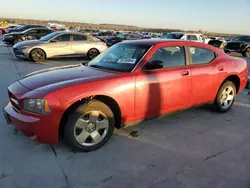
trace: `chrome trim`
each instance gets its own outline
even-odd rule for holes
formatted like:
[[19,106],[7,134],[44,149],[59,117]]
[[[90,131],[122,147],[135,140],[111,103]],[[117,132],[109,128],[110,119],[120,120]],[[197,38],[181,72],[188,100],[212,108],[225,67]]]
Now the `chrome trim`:
[[142,57],[138,62],[134,68],[133,68],[131,72],[135,72],[134,71],[138,66],[141,62],[143,60],[141,59],[145,59],[144,58],[148,53],[155,45],[152,45]]
[[14,110],[19,113],[20,113],[20,110],[15,107],[16,106],[11,105]]
[[19,105],[18,101],[16,99],[12,98],[9,99],[17,105]]

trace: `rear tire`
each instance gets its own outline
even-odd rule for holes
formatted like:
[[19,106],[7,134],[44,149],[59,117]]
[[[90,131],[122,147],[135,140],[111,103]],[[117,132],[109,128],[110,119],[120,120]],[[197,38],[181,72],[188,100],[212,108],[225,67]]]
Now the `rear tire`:
[[247,48],[246,50],[242,55],[245,57],[250,57],[250,48]]
[[113,133],[115,122],[114,115],[111,109],[107,105],[100,101],[96,100],[92,100],[85,103],[76,108],[69,116],[64,129],[64,140],[72,149],[76,151],[89,152],[97,149],[103,146],[111,137]]
[[13,45],[17,44],[18,43],[23,42],[23,40],[19,38],[18,38],[14,40]]
[[90,59],[91,60],[98,56],[100,53],[97,49],[93,48],[89,50],[87,54],[89,60]]
[[234,83],[230,81],[227,81],[223,83],[218,92],[215,100],[213,104],[213,108],[214,110],[222,113],[226,112],[230,110],[235,100],[236,94],[236,88]]
[[30,57],[32,61],[37,62],[41,62],[45,60],[46,59],[46,55],[44,51],[40,49],[33,49],[30,53]]

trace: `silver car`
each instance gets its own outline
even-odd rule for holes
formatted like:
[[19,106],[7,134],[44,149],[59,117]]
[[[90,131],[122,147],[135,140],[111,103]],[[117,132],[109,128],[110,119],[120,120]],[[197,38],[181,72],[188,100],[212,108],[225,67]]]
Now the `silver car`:
[[50,34],[43,37],[39,40],[34,40],[17,43],[13,48],[14,53],[17,57],[22,56],[26,58],[29,58],[35,62],[39,62],[43,61],[47,58],[60,57],[64,57],[86,56],[90,59],[94,58],[107,49],[107,45],[99,39],[80,33],[74,32],[54,32]]

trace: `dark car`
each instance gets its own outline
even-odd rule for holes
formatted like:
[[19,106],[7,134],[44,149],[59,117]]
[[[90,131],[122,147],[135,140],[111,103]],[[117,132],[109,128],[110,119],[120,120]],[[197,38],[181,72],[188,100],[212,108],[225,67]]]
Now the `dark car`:
[[33,28],[47,28],[47,27],[40,25],[28,24],[30,25],[21,25],[15,28],[10,30],[9,33],[16,32],[20,32]]
[[228,42],[224,49],[225,52],[228,53],[234,52],[239,53],[240,53],[245,57],[250,57],[250,36],[239,36],[233,39],[233,40]]
[[3,41],[4,43],[15,44],[23,41],[32,40],[37,40],[44,36],[45,36],[55,31],[52,30],[47,28],[33,28],[22,32],[18,32],[6,34],[3,37]]
[[115,36],[110,36],[112,37],[107,37],[106,39],[106,43],[108,47],[109,45],[109,47],[124,40],[125,39]]
[[6,28],[6,32],[8,33],[17,27],[19,26],[10,26]]

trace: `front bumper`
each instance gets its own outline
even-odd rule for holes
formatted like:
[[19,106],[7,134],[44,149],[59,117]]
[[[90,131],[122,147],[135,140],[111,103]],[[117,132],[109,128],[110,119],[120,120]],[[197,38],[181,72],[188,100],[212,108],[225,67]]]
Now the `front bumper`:
[[17,48],[13,48],[13,54],[14,52],[15,56],[19,56],[20,58],[20,56],[28,59],[29,58],[29,54],[24,50],[26,49],[22,50]]
[[250,76],[249,74],[247,83],[246,88],[250,89]]
[[246,50],[242,49],[234,49],[224,48],[224,51],[229,53],[233,52],[238,53],[242,53]]
[[4,108],[3,113],[7,124],[11,124],[18,130],[22,132],[28,137],[31,139],[36,140],[42,143],[49,144],[57,144],[58,142],[58,129],[59,123],[55,125],[55,121],[51,115],[40,115],[40,117],[35,117],[22,114],[18,112],[12,107],[11,103],[10,103]]
[[3,42],[9,44],[13,44],[14,42],[14,38],[3,38]]

